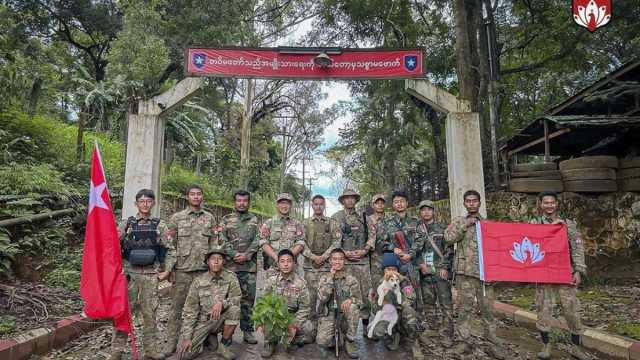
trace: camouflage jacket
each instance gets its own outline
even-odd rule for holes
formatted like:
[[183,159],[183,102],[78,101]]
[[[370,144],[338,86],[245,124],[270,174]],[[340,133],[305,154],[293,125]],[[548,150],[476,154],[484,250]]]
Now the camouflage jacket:
[[267,273],[265,282],[261,294],[265,294],[272,291],[276,294],[285,297],[289,311],[295,315],[295,322],[299,325],[309,321],[309,317],[311,312],[311,303],[309,290],[306,281],[300,276],[294,272],[290,273],[286,279],[278,270],[269,270]]
[[224,266],[233,271],[239,271],[256,272],[257,267],[258,237],[258,221],[255,215],[248,213],[240,213],[236,211],[226,215],[222,219],[220,237],[221,242],[232,258],[239,253],[244,253],[248,260],[243,264],[239,264],[229,260]]
[[[577,225],[575,221],[568,219],[560,219],[566,224],[570,250],[572,267],[573,267],[573,272],[578,272],[586,276],[587,266],[586,268],[584,249],[584,242],[580,233],[577,228]],[[539,216],[531,219],[530,223],[535,224],[552,224],[552,221],[544,216]]]
[[304,246],[305,242],[305,237],[304,226],[298,221],[289,216],[278,215],[268,220],[260,227],[259,242],[259,246],[262,247],[267,244],[271,246],[276,253],[283,249],[293,249],[296,245],[300,245]]
[[[123,271],[126,273],[137,273],[146,274],[155,273],[164,269],[172,269],[176,260],[176,254],[172,239],[168,230],[167,224],[164,221],[160,220],[157,229],[158,238],[158,243],[167,249],[164,264],[160,264],[157,260],[155,264],[147,266],[133,266],[125,259],[123,259]],[[121,248],[127,236],[131,233],[132,229],[127,227],[128,219],[123,219],[117,227]],[[142,223],[148,222],[150,219],[142,217],[139,213],[135,216],[137,222]]]
[[[436,269],[444,269],[451,270],[451,264],[453,255],[453,251],[452,247],[447,245],[444,240],[444,232],[445,228],[443,224],[434,222],[427,224],[423,221],[419,221],[416,233],[416,238],[411,251],[412,256],[416,256],[418,264],[426,263],[428,268],[434,274]],[[442,259],[433,248],[432,241],[438,248],[443,257]]]
[[[416,293],[408,277],[401,275],[400,287],[402,294],[402,304],[399,304],[395,295],[392,291],[387,292],[384,297],[383,304],[388,303],[392,304],[400,311],[403,306],[407,306],[411,307],[415,303],[416,297]],[[378,287],[382,284],[383,279],[380,283],[376,284],[373,290],[370,294],[371,305],[372,307],[372,312],[375,314],[380,308],[378,305],[378,296],[377,291]]]
[[369,248],[373,249],[373,256],[382,256],[384,251],[389,247],[385,245],[385,238],[384,225],[385,217],[383,212],[382,217],[375,216],[373,215],[367,216],[368,234],[368,239],[367,244]]
[[[334,214],[332,217],[340,227],[342,235],[340,243],[341,248],[347,251],[359,250],[364,249],[367,245],[368,237],[367,233],[368,229],[365,224],[363,213],[354,210],[348,212],[343,209]],[[369,256],[365,256],[355,262],[347,259],[347,264],[369,264]]]
[[215,221],[213,215],[206,211],[202,210],[196,212],[186,208],[185,210],[178,212],[171,217],[168,226],[169,235],[173,237],[177,255],[176,257],[175,270],[188,272],[206,270],[206,266],[203,260],[204,256],[208,251],[210,246],[212,232],[217,226]]
[[306,242],[303,252],[304,260],[304,268],[307,269],[321,271],[329,271],[329,263],[327,260],[322,267],[318,268],[314,265],[311,255],[321,256],[325,260],[329,259],[330,252],[335,248],[339,247],[341,236],[341,230],[337,222],[333,219],[323,216],[314,216],[304,220]]
[[[467,216],[460,216],[453,219],[445,231],[444,236],[446,244],[451,245],[458,243],[454,258],[454,271],[458,274],[479,278],[479,263],[477,241],[476,226],[466,227]],[[483,220],[479,215],[477,220]]]
[[[318,285],[318,301],[317,306],[319,314],[328,315],[333,315],[336,306],[340,306],[343,302],[349,299],[357,306],[362,306],[362,298],[359,284],[356,278],[343,270],[340,274],[337,274],[335,278],[331,273],[324,274],[320,277]],[[336,303],[334,296],[334,288],[336,291],[338,300]]]
[[391,216],[384,219],[383,225],[384,229],[385,245],[389,251],[401,247],[396,238],[396,232],[402,232],[404,235],[406,248],[402,251],[411,254],[415,263],[415,254],[410,253],[415,240],[416,234],[416,230],[418,223],[418,219],[407,214],[402,217],[395,213]]
[[240,306],[240,302],[242,294],[240,285],[237,276],[231,271],[223,269],[219,276],[214,277],[212,273],[208,271],[196,277],[190,287],[182,312],[182,325],[181,340],[190,340],[196,327],[200,324],[208,322],[210,318],[210,312],[213,306],[219,302],[223,302],[223,312],[231,306]]

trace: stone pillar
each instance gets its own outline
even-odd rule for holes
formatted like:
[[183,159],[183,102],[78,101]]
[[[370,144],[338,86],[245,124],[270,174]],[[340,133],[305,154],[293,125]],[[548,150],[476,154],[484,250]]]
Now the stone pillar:
[[481,215],[486,217],[486,204],[481,144],[479,120],[479,114],[474,112],[449,112],[446,118],[446,141],[450,208],[452,217],[466,214],[462,197],[465,191],[472,189],[478,191],[482,198]]
[[164,137],[165,121],[161,119],[159,115],[147,114],[128,114],[128,134],[125,175],[123,205],[122,217],[125,219],[136,214],[137,210],[134,205],[135,195],[140,189],[147,188],[153,190],[156,195],[156,205],[153,210],[153,216],[159,216],[161,200],[161,188],[160,184]]

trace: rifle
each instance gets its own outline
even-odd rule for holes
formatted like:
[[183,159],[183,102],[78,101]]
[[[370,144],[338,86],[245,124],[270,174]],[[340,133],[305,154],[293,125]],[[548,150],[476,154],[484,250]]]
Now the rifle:
[[340,305],[337,290],[335,278],[334,277],[333,288],[333,293],[335,305],[335,311],[334,309],[335,314],[334,327],[335,349],[335,354],[336,358],[339,358],[339,354],[340,332]]
[[[424,307],[422,290],[420,284],[419,276],[416,270],[411,262],[400,265],[405,268],[411,284],[414,289],[416,293],[416,309],[417,313],[424,317]],[[398,246],[403,252],[407,252],[407,244],[403,230],[398,229],[394,234],[394,237]]]

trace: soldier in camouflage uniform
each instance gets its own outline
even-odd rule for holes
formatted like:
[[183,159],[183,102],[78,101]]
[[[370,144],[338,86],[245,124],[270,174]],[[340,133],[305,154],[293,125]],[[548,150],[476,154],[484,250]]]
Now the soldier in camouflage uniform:
[[[391,291],[386,293],[384,296],[383,304],[393,304],[398,314],[398,321],[392,331],[393,336],[389,337],[387,333],[388,322],[384,320],[378,322],[373,331],[373,339],[375,340],[384,338],[386,347],[391,351],[396,351],[399,349],[401,337],[407,340],[411,348],[414,360],[420,360],[424,359],[419,340],[420,331],[416,312],[412,305],[416,299],[416,293],[411,283],[407,277],[401,275],[400,287],[402,294],[402,304],[398,304],[395,294]],[[401,263],[397,255],[392,252],[385,252],[383,256],[383,268],[385,273],[391,271],[399,273]],[[382,308],[378,306],[377,291],[372,293],[372,309],[374,314]],[[376,290],[381,284],[384,279],[376,285]],[[369,331],[365,327],[364,331]]]
[[240,282],[242,293],[240,327],[243,332],[243,341],[249,344],[257,344],[253,331],[251,316],[256,294],[256,281],[258,242],[258,221],[256,216],[248,212],[250,205],[250,192],[239,190],[234,193],[234,212],[225,215],[222,219],[220,238],[232,259],[227,264],[228,269],[235,272]]
[[346,340],[343,345],[349,358],[358,359],[357,346],[355,342],[360,314],[359,310],[362,299],[359,285],[356,278],[346,273],[345,266],[346,256],[342,248],[333,248],[330,254],[330,272],[324,272],[318,281],[318,300],[317,305],[319,313],[318,332],[316,341],[320,347],[323,358],[328,358],[328,348],[335,345],[336,317],[336,311],[342,312],[338,331],[342,334],[346,334]]
[[289,248],[296,258],[304,249],[305,238],[304,227],[298,220],[292,218],[289,213],[293,204],[293,197],[287,193],[282,193],[277,196],[276,202],[278,213],[275,217],[267,220],[260,228],[259,241],[259,245],[268,258],[264,259],[268,262],[267,266],[272,267],[277,261],[277,255],[280,250]]
[[166,269],[174,271],[174,283],[172,287],[172,305],[167,324],[167,342],[163,352],[166,356],[175,350],[182,311],[187,294],[193,280],[207,269],[202,260],[202,256],[207,253],[210,247],[211,234],[217,225],[212,214],[202,209],[203,193],[201,187],[192,184],[187,190],[186,194],[188,206],[185,210],[178,212],[171,217],[168,226],[168,232],[173,239],[177,253],[175,267]]
[[355,277],[360,285],[362,299],[360,312],[364,328],[368,325],[370,312],[370,308],[367,296],[371,288],[371,282],[370,259],[369,254],[372,248],[368,240],[368,226],[366,223],[366,214],[358,212],[355,208],[356,203],[360,200],[360,195],[353,190],[349,189],[345,189],[343,193],[338,199],[343,206],[343,210],[339,211],[331,217],[340,225],[342,236],[340,247],[344,250],[348,260],[346,265],[347,273]]
[[540,209],[542,215],[531,220],[532,224],[565,224],[567,229],[573,274],[573,285],[553,284],[537,284],[536,304],[538,309],[538,320],[536,325],[541,334],[543,348],[538,354],[538,359],[551,359],[551,345],[549,339],[549,332],[551,328],[555,298],[558,297],[562,306],[562,315],[566,319],[571,335],[572,345],[569,349],[570,354],[579,359],[588,359],[592,358],[580,349],[580,336],[582,332],[582,326],[580,316],[580,304],[577,294],[577,289],[581,282],[581,278],[586,274],[586,268],[582,236],[577,229],[576,221],[560,218],[558,211],[558,201],[557,194],[552,192],[543,192],[538,197]]
[[385,198],[383,194],[376,194],[372,197],[371,204],[374,213],[367,217],[367,224],[369,228],[368,234],[369,238],[368,240],[369,246],[373,249],[371,253],[371,270],[372,284],[378,284],[381,280],[383,275],[382,264],[383,255],[385,247],[384,236],[384,228],[383,223],[385,219]]
[[[463,195],[464,206],[467,211],[467,215],[454,218],[445,231],[444,237],[447,244],[451,246],[457,243],[457,249],[454,256],[454,267],[456,275],[456,284],[459,304],[458,323],[456,329],[457,334],[463,342],[459,352],[469,350],[471,335],[482,336],[492,344],[485,349],[493,358],[503,359],[507,356],[501,341],[496,334],[496,322],[492,312],[492,305],[495,298],[493,284],[481,282],[479,274],[479,265],[476,228],[476,223],[482,219],[479,213],[481,201],[479,192],[473,190],[468,190]],[[472,329],[473,318],[477,316],[478,309],[480,313],[483,326],[483,330],[477,329]],[[478,306],[474,305],[477,297]]]
[[[229,349],[232,343],[232,337],[240,318],[240,300],[242,295],[239,282],[234,272],[224,269],[225,260],[228,256],[226,250],[221,245],[214,245],[204,257],[204,262],[208,267],[208,271],[200,274],[193,280],[188,292],[182,313],[182,325],[178,355],[178,359],[193,359],[203,352],[204,343],[208,340],[209,346],[221,357],[228,360],[237,358]],[[218,333],[223,334],[219,342]]]
[[[329,257],[332,250],[338,246],[341,238],[341,231],[339,225],[334,220],[324,216],[325,206],[325,198],[320,195],[315,195],[312,199],[313,216],[304,221],[306,240],[303,252],[304,260],[303,266],[305,279],[308,284],[318,284],[319,278],[330,271]],[[318,289],[310,286],[311,314],[310,318],[314,325],[315,331],[318,316],[315,307]]]
[[[280,296],[284,297],[287,302],[289,312],[293,314],[295,319],[293,323],[289,328],[289,336],[293,344],[301,345],[313,343],[312,331],[313,333],[313,326],[309,318],[311,311],[310,296],[306,281],[295,272],[295,255],[290,249],[286,248],[280,250],[277,256],[277,269],[273,268],[267,271],[265,282],[260,294],[265,294],[272,292]],[[277,343],[265,342],[261,355],[264,358],[270,358],[276,350]],[[266,331],[266,329],[259,328],[258,331]],[[266,339],[269,334],[265,334]]]
[[[164,359],[163,355],[156,352],[158,338],[156,320],[156,311],[158,304],[158,282],[168,278],[169,272],[163,271],[161,267],[171,268],[175,261],[175,250],[172,243],[167,236],[167,226],[162,220],[151,218],[151,211],[155,203],[155,195],[153,191],[148,189],[142,189],[136,194],[135,205],[138,210],[136,216],[119,223],[118,232],[122,249],[127,248],[126,243],[131,237],[139,235],[133,231],[153,231],[159,245],[166,249],[167,253],[164,259],[156,257],[153,263],[148,265],[133,265],[126,256],[123,256],[123,270],[128,280],[128,295],[131,311],[137,316],[141,316],[143,321],[143,340],[145,359]],[[110,360],[120,360],[127,342],[127,334],[114,330]],[[164,260],[164,264],[159,263]]]
[[[447,347],[452,345],[451,338],[453,338],[453,308],[451,286],[449,278],[453,253],[452,247],[445,245],[444,236],[445,225],[435,222],[434,215],[434,203],[429,200],[422,200],[418,206],[421,219],[417,226],[416,237],[414,244],[420,277],[427,326],[432,330],[439,330],[442,336],[441,343]],[[427,331],[426,334],[433,335],[432,331]],[[437,316],[441,313],[441,319]]]

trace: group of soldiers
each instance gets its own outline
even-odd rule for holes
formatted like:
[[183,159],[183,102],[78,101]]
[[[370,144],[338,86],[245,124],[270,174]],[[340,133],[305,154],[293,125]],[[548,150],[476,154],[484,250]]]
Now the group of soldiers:
[[[294,319],[288,330],[290,344],[301,346],[316,342],[324,359],[337,347],[351,358],[359,358],[356,337],[360,322],[366,341],[383,341],[388,351],[397,351],[403,343],[410,349],[414,359],[422,359],[431,342],[437,342],[460,353],[469,352],[476,343],[492,358],[509,359],[508,345],[496,336],[496,323],[491,309],[494,298],[493,285],[480,281],[475,223],[481,220],[480,212],[481,198],[478,192],[469,189],[463,196],[467,216],[455,217],[448,226],[435,221],[435,204],[428,199],[418,203],[419,219],[408,214],[408,195],[398,190],[390,197],[392,212],[387,212],[387,199],[382,193],[372,196],[369,214],[356,208],[362,196],[348,188],[337,198],[344,208],[331,217],[325,216],[326,199],[318,194],[312,198],[313,215],[301,222],[290,216],[294,200],[288,193],[279,194],[276,199],[277,215],[261,224],[249,211],[251,194],[241,189],[233,193],[234,211],[218,220],[202,207],[204,193],[201,187],[192,184],[186,191],[187,208],[174,214],[167,223],[150,215],[156,198],[151,190],[141,190],[136,196],[137,215],[126,220],[119,227],[123,257],[123,267],[129,282],[129,299],[132,309],[143,321],[144,357],[150,359],[162,359],[172,355],[178,359],[192,359],[208,348],[226,360],[237,357],[231,350],[232,338],[238,324],[246,344],[257,344],[255,329],[265,336],[261,357],[270,358],[279,346],[267,334],[269,325],[254,329],[251,313],[257,296],[274,293],[284,298]],[[543,346],[537,358],[551,358],[549,334],[555,296],[559,295],[572,337],[571,355],[580,359],[590,358],[579,348],[581,328],[576,288],[586,271],[582,240],[574,222],[559,217],[557,195],[543,192],[539,197],[541,215],[531,222],[547,224],[566,223],[573,268],[573,285],[541,285],[537,287],[538,325]],[[156,317],[158,281],[170,280],[172,303],[163,346],[157,332]],[[389,321],[379,321],[372,330],[369,321],[381,308],[380,303],[394,305],[399,319],[390,336],[388,332]],[[383,301],[379,301],[377,290],[387,272],[400,272],[401,302],[392,292],[382,293]],[[125,334],[114,332],[111,360],[121,359],[127,338]],[[457,292],[457,319],[454,326],[452,287],[454,280]],[[258,270],[264,270],[264,281],[256,288]],[[258,269],[259,257],[263,266]]]

